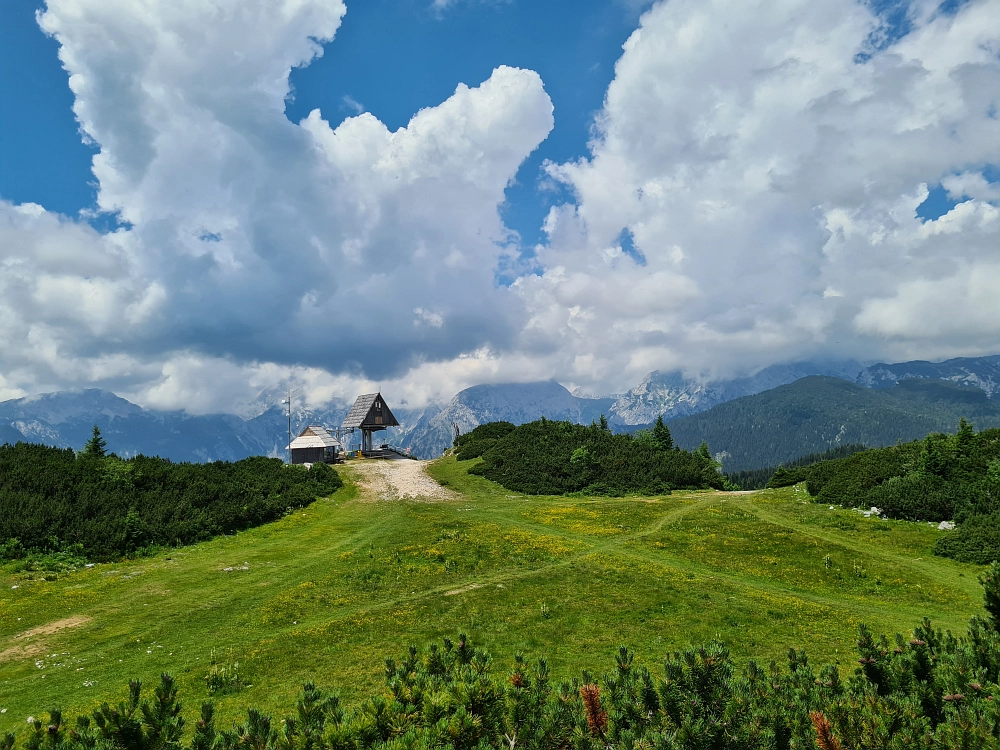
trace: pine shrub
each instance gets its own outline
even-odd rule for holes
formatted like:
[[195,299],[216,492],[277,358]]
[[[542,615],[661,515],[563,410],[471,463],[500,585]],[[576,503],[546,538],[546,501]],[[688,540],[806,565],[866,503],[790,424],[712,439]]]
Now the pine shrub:
[[0,556],[27,558],[85,557],[96,561],[116,559],[148,548],[187,544],[242,530],[279,518],[291,509],[300,508],[342,486],[336,471],[321,463],[308,470],[300,466],[288,466],[278,459],[254,457],[231,463],[189,464],[142,456],[124,460],[112,455],[103,456],[40,445],[20,443],[0,446]]
[[[711,457],[676,449],[664,449],[665,437],[635,440],[631,435],[615,434],[598,424],[585,426],[568,422],[543,419],[509,429],[499,438],[470,438],[470,444],[481,444],[486,440],[496,440],[481,454],[482,462],[470,468],[470,473],[481,475],[509,489],[529,494],[547,494],[554,495],[574,493],[616,496],[631,494],[651,495],[668,493],[673,489],[722,488],[724,481]],[[460,446],[459,459],[466,457]]]

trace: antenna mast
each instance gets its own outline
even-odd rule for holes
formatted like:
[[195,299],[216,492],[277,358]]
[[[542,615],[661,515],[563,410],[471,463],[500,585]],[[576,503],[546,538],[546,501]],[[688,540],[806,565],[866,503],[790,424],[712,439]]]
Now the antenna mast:
[[291,414],[292,392],[290,388],[287,391],[287,395],[286,399],[282,401],[282,404],[286,406],[287,419],[288,423],[288,439],[286,451],[287,455],[287,463],[291,463],[290,447],[291,441]]

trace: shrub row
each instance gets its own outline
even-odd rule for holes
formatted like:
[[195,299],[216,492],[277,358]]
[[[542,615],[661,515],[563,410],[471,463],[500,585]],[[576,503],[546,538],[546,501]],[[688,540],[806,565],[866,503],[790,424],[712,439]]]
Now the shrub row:
[[957,531],[939,540],[935,552],[963,561],[984,564],[1000,558],[1000,533],[996,525],[1000,511],[1000,429],[988,429],[978,433],[963,419],[954,435],[935,433],[921,440],[886,448],[866,450],[844,458],[776,472],[767,486],[778,487],[805,481],[807,489],[817,502],[854,507],[876,507],[887,516],[900,519],[935,522],[953,519],[958,523]]
[[768,487],[779,487],[790,486],[806,480],[806,467],[825,461],[829,461],[850,456],[867,448],[862,444],[849,444],[835,447],[822,452],[808,454],[778,466],[773,466],[730,473],[726,474],[729,481],[737,485],[744,490],[762,489]]
[[585,426],[568,422],[543,419],[515,427],[506,423],[484,425],[459,438],[458,455],[460,460],[481,456],[482,462],[470,468],[470,473],[481,475],[509,489],[530,494],[564,494],[577,492],[595,495],[664,494],[673,489],[722,488],[724,481],[706,448],[701,452],[690,452],[672,448],[665,450],[651,439],[639,439],[627,434],[615,434],[597,424]]
[[41,445],[20,443],[0,446],[0,555],[11,559],[30,553],[80,550],[88,559],[102,561],[118,558],[145,547],[188,544],[272,521],[294,508],[300,508],[342,486],[336,471],[319,463],[309,470],[299,466],[287,466],[279,459],[254,457],[231,463],[191,464],[141,456],[124,460],[113,455],[97,456]]

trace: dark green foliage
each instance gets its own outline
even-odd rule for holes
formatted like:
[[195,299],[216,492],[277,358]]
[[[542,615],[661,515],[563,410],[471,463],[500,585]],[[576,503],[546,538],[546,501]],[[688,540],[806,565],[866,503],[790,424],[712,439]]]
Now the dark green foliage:
[[968,422],[962,418],[954,435],[935,433],[920,440],[887,448],[864,450],[847,457],[776,472],[769,486],[782,486],[805,480],[807,489],[817,502],[852,507],[876,507],[889,518],[935,522],[952,519],[958,523],[958,529],[937,541],[936,554],[983,565],[1000,558],[1000,429],[987,429],[977,434]]
[[667,451],[672,450],[675,446],[669,429],[663,421],[662,415],[660,415],[651,429],[639,430],[633,434],[633,439],[642,444],[647,445],[659,451]]
[[468,433],[458,436],[456,443],[456,458],[461,461],[476,458],[480,456],[500,439],[513,431],[515,427],[512,423],[504,421],[497,421],[478,426]]
[[984,606],[988,615],[988,622],[994,631],[1000,632],[1000,563],[994,561],[979,579],[981,584],[984,588]]
[[657,417],[652,430],[652,437],[658,448],[662,451],[671,450],[674,446],[674,442],[670,430],[664,423],[662,414]]
[[326,465],[316,463],[312,470],[285,465],[278,459],[255,457],[232,463],[190,464],[140,456],[126,460],[83,453],[77,458],[71,450],[24,443],[0,446],[0,556],[12,558],[65,556],[105,561],[127,555],[147,547],[186,544],[256,526],[281,517],[288,509],[302,507],[342,486],[338,475]]
[[837,665],[814,669],[805,652],[790,648],[786,665],[749,663],[739,672],[723,644],[715,643],[668,655],[658,670],[636,665],[632,651],[621,646],[609,671],[599,680],[584,671],[580,679],[553,684],[544,658],[531,665],[518,653],[509,671],[500,671],[486,652],[473,648],[464,635],[420,651],[411,646],[402,660],[386,659],[384,690],[348,709],[336,697],[307,682],[293,714],[279,722],[251,707],[244,723],[216,733],[212,704],[205,704],[188,745],[173,678],[164,675],[151,701],[141,701],[141,684],[132,681],[127,699],[113,709],[106,703],[67,732],[60,711],[51,710],[48,721],[34,720],[20,739],[11,733],[0,739],[0,750],[41,750],[398,750],[743,750],[937,750],[1000,750],[1000,633],[996,628],[1000,566],[994,565],[985,578],[987,608],[993,619],[973,618],[964,638],[937,629],[925,618],[909,636],[876,636],[862,623],[856,644],[857,666],[845,682]]
[[655,441],[612,433],[597,423],[588,427],[567,422],[557,422],[543,419],[511,429],[482,454],[483,462],[471,468],[469,472],[481,475],[510,489],[529,494],[563,494],[577,492],[596,495],[661,494],[680,488],[722,488],[723,481],[710,458],[678,450],[661,450]]
[[890,516],[918,520],[943,520],[989,509],[996,499],[985,495],[987,474],[991,461],[1000,458],[1000,429],[991,429],[969,436],[933,434],[922,440],[886,448],[862,451],[842,460],[815,464],[807,469],[807,488],[819,501],[858,507],[875,506],[886,509]]
[[787,487],[806,480],[805,467],[824,461],[847,457],[865,449],[864,445],[842,445],[822,452],[805,455],[780,466],[743,471],[727,475],[729,480],[746,490]]
[[956,529],[939,539],[935,546],[935,553],[942,556],[953,558],[962,562],[984,565],[1000,559],[1000,511],[989,514],[968,516]]
[[886,390],[871,390],[840,379],[814,376],[761,393],[720,404],[704,412],[671,420],[669,425],[674,441],[683,448],[694,449],[705,439],[714,451],[728,453],[722,468],[727,474],[769,466],[786,465],[803,454],[820,452],[846,444],[863,444],[869,446],[888,446],[921,438],[929,433],[952,430],[963,415],[981,428],[1000,427],[1000,399],[990,400],[983,391],[942,381],[907,379]]
[[98,425],[94,425],[92,435],[85,445],[82,454],[85,456],[96,458],[105,458],[107,443],[101,435]]

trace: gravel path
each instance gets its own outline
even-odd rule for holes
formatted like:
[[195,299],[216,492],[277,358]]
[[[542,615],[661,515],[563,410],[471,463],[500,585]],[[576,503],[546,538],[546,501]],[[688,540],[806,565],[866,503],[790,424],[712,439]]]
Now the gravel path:
[[440,485],[426,473],[425,468],[429,462],[412,460],[362,460],[349,462],[350,469],[361,490],[363,499],[374,501],[413,499],[430,502],[457,499],[460,495]]

